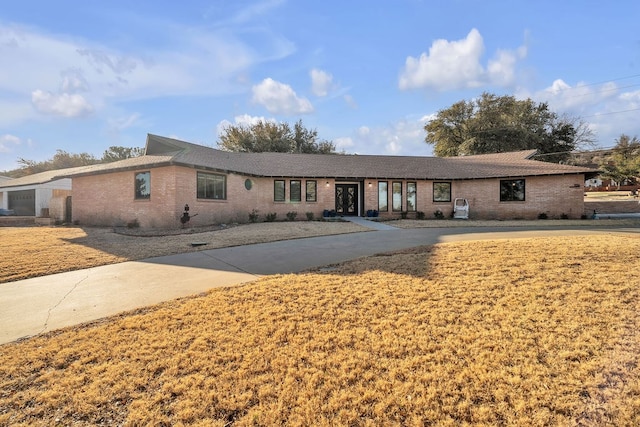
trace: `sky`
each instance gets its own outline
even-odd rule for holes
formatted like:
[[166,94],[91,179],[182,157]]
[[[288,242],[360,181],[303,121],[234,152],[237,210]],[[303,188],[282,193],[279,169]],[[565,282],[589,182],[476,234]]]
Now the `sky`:
[[553,112],[584,120],[594,133],[597,147],[612,147],[621,134],[640,137],[640,4],[637,0],[595,1],[389,0],[315,1],[293,0],[79,1],[22,0],[3,3],[0,13],[0,172],[19,168],[19,159],[42,161],[52,158],[57,150],[101,156],[111,146],[144,147],[148,132],[213,147],[225,126],[268,120],[293,124],[299,120],[346,153],[393,155],[432,155],[432,146],[426,143],[424,125],[439,112],[462,100],[470,101],[485,92],[548,103]]

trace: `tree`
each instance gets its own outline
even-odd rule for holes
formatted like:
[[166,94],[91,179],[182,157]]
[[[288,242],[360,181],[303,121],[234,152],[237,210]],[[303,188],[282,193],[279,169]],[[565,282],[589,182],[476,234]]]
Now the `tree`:
[[50,159],[39,162],[22,158],[18,158],[18,162],[21,166],[18,170],[10,171],[6,175],[16,178],[37,173],[53,170],[111,162],[128,158],[143,155],[144,149],[140,148],[132,148],[112,146],[104,152],[103,157],[99,159],[88,153],[72,154],[60,149],[56,150],[56,154]]
[[298,120],[292,130],[288,123],[278,123],[263,121],[250,125],[231,125],[225,128],[218,142],[218,147],[226,151],[241,152],[283,152],[317,154],[326,154],[335,153],[335,143],[324,140],[319,141],[316,129],[311,130],[304,127],[301,120]]
[[632,180],[634,181],[640,178],[640,140],[636,137],[631,138],[623,133],[616,141],[616,144],[612,150],[612,154],[601,161],[600,167],[602,178],[612,179],[620,186],[623,182]]
[[485,92],[479,98],[469,101],[460,101],[447,108],[438,112],[435,118],[429,121],[424,127],[427,133],[425,141],[434,145],[434,155],[443,157],[536,149],[542,160],[556,162],[562,161],[569,157],[570,152],[580,145],[587,145],[593,143],[593,134],[585,123],[568,117],[560,117],[549,109],[546,103],[537,104],[530,99],[517,101],[514,96],[499,96]]
[[144,148],[134,147],[111,146],[108,150],[105,150],[102,157],[101,162],[106,163],[125,159],[134,157],[138,157],[144,154]]

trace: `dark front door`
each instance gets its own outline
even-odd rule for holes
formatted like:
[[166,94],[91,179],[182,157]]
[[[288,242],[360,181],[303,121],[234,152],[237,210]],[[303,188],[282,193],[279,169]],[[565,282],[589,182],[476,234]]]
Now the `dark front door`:
[[349,216],[358,215],[358,184],[336,184],[335,187],[336,200],[335,205],[335,210],[338,215]]

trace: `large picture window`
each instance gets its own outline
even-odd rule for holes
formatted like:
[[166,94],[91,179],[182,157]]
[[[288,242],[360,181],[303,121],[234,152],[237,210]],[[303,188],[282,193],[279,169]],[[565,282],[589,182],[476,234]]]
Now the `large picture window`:
[[150,199],[150,171],[140,172],[135,174],[135,180],[134,184],[135,186],[135,190],[134,195],[135,199]]
[[382,182],[378,182],[378,211],[383,212],[388,211],[388,182],[384,181],[380,181]]
[[285,181],[283,180],[275,180],[274,183],[274,201],[277,202],[284,202],[285,200]]
[[306,201],[309,202],[316,202],[317,200],[317,181],[313,180],[310,180],[306,181]]
[[451,182],[433,182],[433,202],[451,202]]
[[416,210],[416,183],[414,182],[408,182],[407,185],[407,196],[406,194],[407,202],[407,211],[411,212],[415,212]]
[[500,201],[525,201],[525,179],[517,179],[515,180],[500,180]]
[[226,200],[226,176],[217,174],[198,172],[197,175],[197,199],[207,199]]
[[393,182],[392,185],[392,210],[395,211],[401,211],[402,209],[402,182]]
[[299,180],[291,180],[290,183],[290,201],[293,202],[301,202],[302,198],[301,197],[301,181]]

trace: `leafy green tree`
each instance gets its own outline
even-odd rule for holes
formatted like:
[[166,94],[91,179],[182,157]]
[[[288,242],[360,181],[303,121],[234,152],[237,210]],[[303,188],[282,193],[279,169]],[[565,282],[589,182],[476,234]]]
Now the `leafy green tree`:
[[434,145],[434,155],[443,157],[537,149],[542,160],[556,162],[566,160],[572,150],[583,144],[587,145],[593,143],[593,135],[587,125],[577,119],[561,117],[549,110],[547,103],[538,104],[530,99],[518,100],[512,96],[499,96],[485,92],[479,98],[469,101],[460,101],[447,108],[438,112],[435,118],[429,121],[424,128],[427,133],[425,141]]
[[612,154],[602,160],[600,164],[601,174],[602,178],[607,178],[617,182],[619,187],[624,181],[635,181],[640,179],[640,140],[636,137],[631,138],[627,135],[623,134],[616,140],[616,144],[612,150]]
[[304,127],[300,119],[292,129],[288,123],[278,123],[263,121],[250,125],[231,125],[225,128],[218,142],[218,147],[226,151],[241,152],[283,152],[317,154],[326,154],[335,153],[335,144],[329,141],[318,139],[317,130]]

